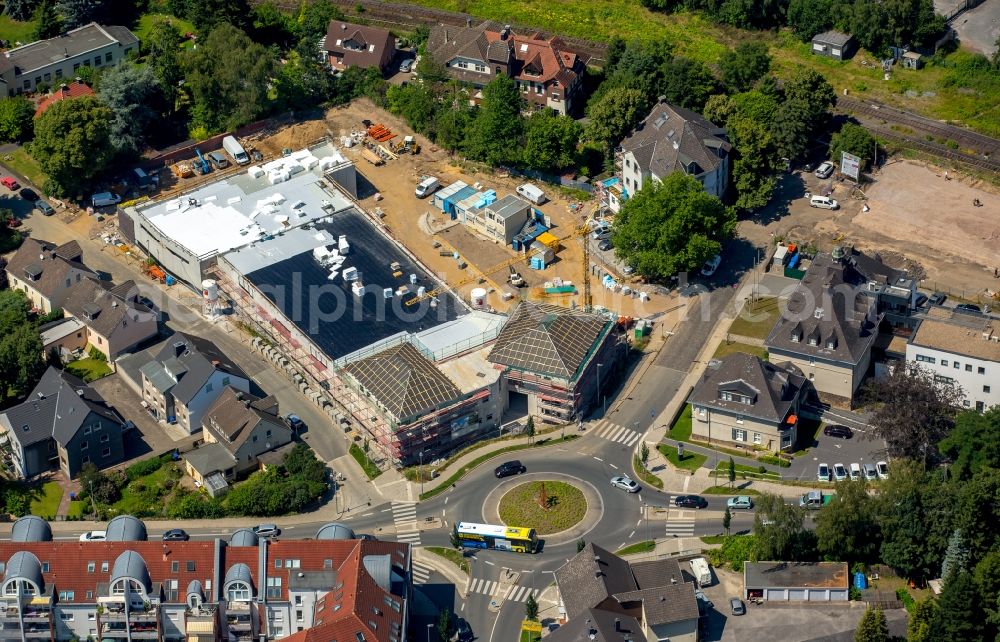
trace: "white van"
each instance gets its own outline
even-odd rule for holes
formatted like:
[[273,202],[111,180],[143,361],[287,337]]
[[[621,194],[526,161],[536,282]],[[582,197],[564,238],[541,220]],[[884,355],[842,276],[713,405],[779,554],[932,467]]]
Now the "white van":
[[810,207],[833,210],[838,209],[839,205],[838,201],[829,197],[820,195],[813,195],[810,200]]
[[690,568],[699,588],[703,588],[712,584],[712,574],[708,563],[704,557],[700,557],[689,560]]
[[91,201],[93,208],[97,208],[119,204],[121,197],[111,192],[101,192],[101,193],[92,194]]
[[520,185],[516,188],[516,192],[524,198],[537,205],[543,204],[547,199],[543,191],[530,183]]
[[440,187],[440,181],[435,177],[425,177],[417,186],[415,190],[415,195],[419,198],[424,198],[430,195]]
[[222,142],[223,148],[234,160],[237,164],[242,165],[250,163],[250,158],[244,149],[234,136],[225,136]]

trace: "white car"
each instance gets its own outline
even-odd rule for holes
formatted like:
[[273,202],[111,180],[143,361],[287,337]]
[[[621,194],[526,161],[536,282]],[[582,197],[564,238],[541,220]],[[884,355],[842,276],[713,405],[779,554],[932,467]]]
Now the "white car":
[[829,161],[825,161],[816,169],[815,173],[816,177],[821,179],[825,179],[831,176],[835,169],[835,165]]
[[888,465],[886,461],[877,461],[876,464],[876,469],[877,475],[879,479],[888,479],[889,475]]
[[831,481],[831,474],[829,466],[825,463],[821,463],[818,467],[817,477],[818,481],[823,481],[827,482]]
[[701,270],[701,275],[708,277],[713,275],[721,264],[721,255],[715,255],[704,264]]
[[731,497],[727,502],[727,506],[732,509],[742,509],[747,510],[752,509],[754,505],[751,496],[737,496],[735,497]]
[[848,478],[848,473],[846,467],[841,463],[837,463],[834,465],[833,472],[835,481],[839,482],[844,481]]
[[630,493],[634,493],[639,491],[641,487],[636,482],[626,475],[627,476],[618,476],[611,479],[611,485],[615,487]]
[[106,541],[106,531],[89,531],[80,535],[79,540],[81,542],[102,541]]
[[850,466],[850,477],[852,481],[859,481],[863,478],[861,468],[858,463],[851,463]]

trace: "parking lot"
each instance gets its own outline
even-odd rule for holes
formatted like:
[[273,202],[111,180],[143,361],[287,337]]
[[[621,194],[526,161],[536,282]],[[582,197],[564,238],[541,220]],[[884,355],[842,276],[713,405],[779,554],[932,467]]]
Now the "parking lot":
[[820,431],[817,437],[817,445],[804,454],[795,458],[791,467],[783,473],[783,477],[807,480],[815,480],[819,463],[827,463],[831,468],[837,463],[843,463],[845,468],[849,468],[851,463],[858,463],[862,468],[865,463],[873,464],[877,461],[886,459],[885,444],[880,440],[866,439],[863,430],[854,428],[854,436],[850,439],[828,437]]

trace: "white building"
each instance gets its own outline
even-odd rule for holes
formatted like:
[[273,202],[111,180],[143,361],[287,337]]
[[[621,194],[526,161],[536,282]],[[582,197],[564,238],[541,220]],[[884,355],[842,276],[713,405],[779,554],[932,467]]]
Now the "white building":
[[906,362],[917,364],[931,371],[938,382],[959,385],[965,394],[963,405],[981,412],[1000,404],[1000,322],[987,316],[950,311],[944,308],[932,308],[925,319],[920,322],[906,346]]

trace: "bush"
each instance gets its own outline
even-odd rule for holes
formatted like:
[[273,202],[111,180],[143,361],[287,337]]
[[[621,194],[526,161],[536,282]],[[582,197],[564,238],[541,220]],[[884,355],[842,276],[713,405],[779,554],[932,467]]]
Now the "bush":
[[88,355],[92,358],[96,360],[103,361],[107,361],[106,355],[95,347],[91,345],[88,351]]
[[159,457],[143,460],[129,466],[125,470],[125,474],[129,482],[149,475],[155,472],[161,468],[163,464],[169,460],[169,456],[165,455]]

